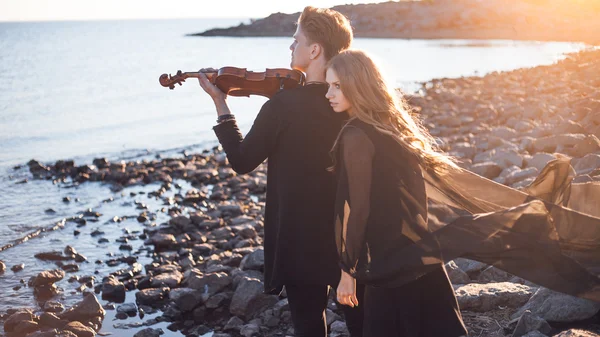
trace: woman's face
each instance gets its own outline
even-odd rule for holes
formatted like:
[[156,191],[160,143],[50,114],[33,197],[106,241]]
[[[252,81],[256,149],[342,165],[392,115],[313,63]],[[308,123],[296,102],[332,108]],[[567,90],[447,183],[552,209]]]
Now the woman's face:
[[345,111],[351,114],[352,107],[350,103],[344,95],[342,91],[339,79],[337,75],[333,69],[329,68],[326,73],[326,81],[329,87],[325,97],[329,100],[330,104],[334,111],[339,113]]

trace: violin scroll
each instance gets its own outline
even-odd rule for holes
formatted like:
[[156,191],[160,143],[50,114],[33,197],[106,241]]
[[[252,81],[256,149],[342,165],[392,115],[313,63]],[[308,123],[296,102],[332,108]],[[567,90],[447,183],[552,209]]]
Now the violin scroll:
[[175,87],[175,84],[179,84],[181,86],[185,79],[181,70],[178,70],[175,76],[173,76],[170,74],[164,74],[160,75],[159,79],[159,83],[165,87],[169,87],[172,91]]

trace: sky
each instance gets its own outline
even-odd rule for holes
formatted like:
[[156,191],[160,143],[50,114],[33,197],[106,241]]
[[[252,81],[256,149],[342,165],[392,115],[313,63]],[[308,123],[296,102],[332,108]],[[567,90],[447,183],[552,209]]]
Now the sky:
[[0,0],[0,21],[31,21],[128,19],[183,18],[200,18],[204,17],[261,18],[275,12],[293,13],[301,11],[305,6],[310,5],[321,7],[330,7],[342,4],[372,3],[385,1],[353,0],[315,0],[309,1],[299,0],[161,0]]

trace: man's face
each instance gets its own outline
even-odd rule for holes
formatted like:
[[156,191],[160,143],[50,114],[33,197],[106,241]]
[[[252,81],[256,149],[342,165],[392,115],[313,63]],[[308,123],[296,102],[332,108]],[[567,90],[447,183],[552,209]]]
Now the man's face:
[[293,37],[294,41],[290,46],[290,50],[292,51],[291,68],[299,70],[305,72],[311,60],[310,56],[311,54],[311,46],[306,36],[302,30],[300,25],[298,23],[296,31]]

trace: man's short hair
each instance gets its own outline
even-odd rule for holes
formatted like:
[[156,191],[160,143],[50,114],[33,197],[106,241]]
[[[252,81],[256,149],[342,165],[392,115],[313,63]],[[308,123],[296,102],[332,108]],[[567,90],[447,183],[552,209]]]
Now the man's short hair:
[[324,50],[324,54],[327,61],[342,51],[349,48],[353,38],[352,28],[349,21],[344,15],[337,11],[325,8],[318,8],[307,6],[303,11],[298,20],[298,24],[300,25],[303,32],[308,38],[309,43],[317,43],[321,45]]

